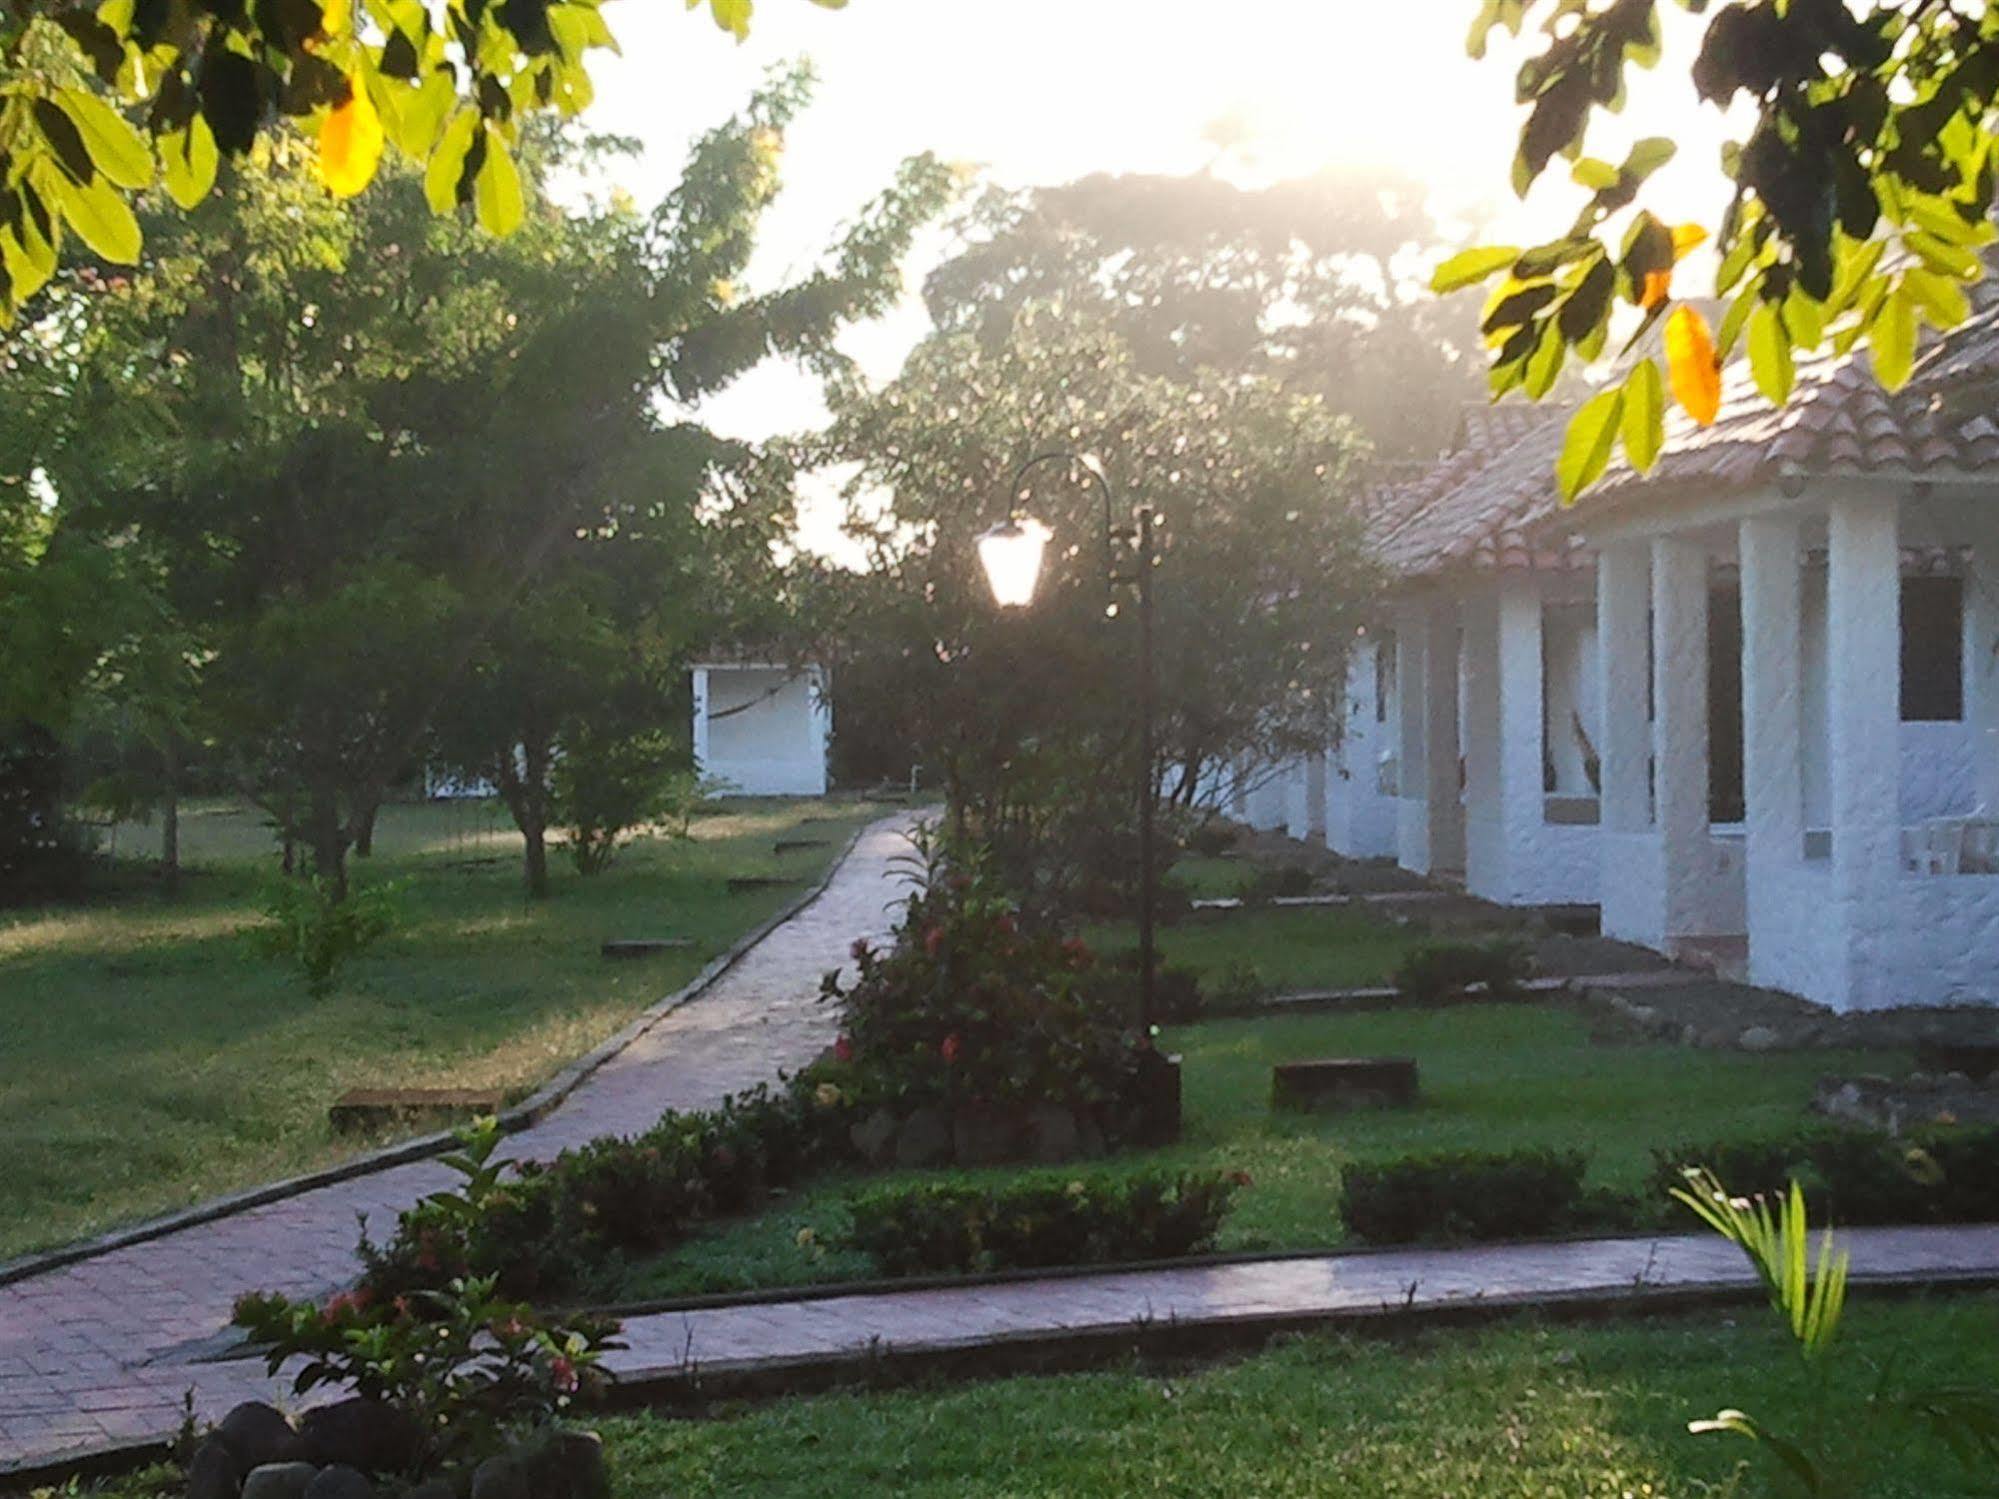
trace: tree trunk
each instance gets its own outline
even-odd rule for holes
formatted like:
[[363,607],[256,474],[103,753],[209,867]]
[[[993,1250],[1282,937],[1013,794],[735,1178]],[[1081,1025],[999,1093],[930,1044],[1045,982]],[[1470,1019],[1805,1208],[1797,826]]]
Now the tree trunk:
[[177,741],[169,734],[162,749],[163,771],[162,833],[160,856],[160,871],[163,890],[170,895],[178,892],[180,873],[179,833],[179,750]]
[[315,789],[311,795],[311,810],[307,832],[312,858],[314,875],[328,884],[335,903],[345,901],[348,891],[346,860],[348,837],[339,817],[337,796],[331,789]]
[[546,847],[548,816],[547,773],[552,751],[547,736],[530,731],[519,747],[518,760],[512,747],[502,754],[496,768],[495,782],[524,840],[524,872],[527,895],[533,900],[545,900],[550,892]]
[[362,809],[358,809],[352,823],[353,851],[357,857],[371,858],[375,827],[380,805],[379,801],[371,801]]

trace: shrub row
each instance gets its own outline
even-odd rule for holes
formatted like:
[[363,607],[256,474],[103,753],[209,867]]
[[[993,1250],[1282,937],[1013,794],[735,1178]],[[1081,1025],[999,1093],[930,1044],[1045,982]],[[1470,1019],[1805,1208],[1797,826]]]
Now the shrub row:
[[1161,1173],[1083,1178],[1043,1177],[990,1186],[934,1184],[882,1188],[854,1194],[847,1204],[852,1226],[844,1243],[868,1254],[885,1275],[945,1273],[1129,1262],[1180,1257],[1210,1249],[1243,1176],[1211,1172],[1192,1172],[1173,1176]]
[[1521,983],[1532,974],[1532,961],[1527,949],[1516,941],[1502,938],[1483,943],[1427,943],[1416,948],[1393,975],[1393,984],[1404,999],[1419,1003],[1442,1003],[1457,999],[1471,985],[1483,985],[1488,998],[1504,1000],[1519,997]]
[[1670,1221],[1669,1188],[1680,1185],[1685,1166],[1706,1166],[1734,1194],[1777,1193],[1798,1180],[1815,1220],[1842,1225],[1999,1221],[1999,1129],[1942,1129],[1901,1140],[1852,1131],[1818,1130],[1765,1142],[1696,1142],[1657,1151],[1647,1190],[1636,1195],[1585,1186],[1587,1157],[1577,1151],[1441,1152],[1349,1167],[1342,1177],[1341,1218],[1350,1234],[1367,1243],[1528,1238],[1567,1233],[1620,1231]]
[[704,1219],[753,1207],[770,1190],[787,1186],[814,1170],[849,1160],[852,1113],[839,1089],[795,1079],[777,1090],[762,1084],[713,1110],[666,1114],[654,1128],[631,1138],[599,1138],[544,1165],[491,1160],[493,1137],[448,1160],[466,1180],[463,1192],[436,1194],[400,1215],[394,1237],[382,1247],[363,1240],[364,1288],[381,1299],[444,1288],[460,1277],[496,1277],[499,1294],[521,1300],[586,1285],[593,1274],[622,1254],[656,1250],[680,1241]]

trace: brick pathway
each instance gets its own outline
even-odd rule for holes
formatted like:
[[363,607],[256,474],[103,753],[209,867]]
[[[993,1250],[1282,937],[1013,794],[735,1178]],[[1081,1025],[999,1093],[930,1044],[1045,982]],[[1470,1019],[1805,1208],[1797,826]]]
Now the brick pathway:
[[[447,1168],[422,1160],[385,1169],[0,1286],[0,1470],[61,1452],[171,1432],[178,1423],[183,1392],[193,1387],[200,1412],[215,1416],[236,1400],[270,1394],[259,1364],[190,1362],[226,1327],[235,1297],[252,1288],[320,1297],[355,1277],[356,1215],[364,1215],[381,1238],[400,1210],[454,1179]],[[508,1154],[543,1159],[599,1135],[634,1133],[652,1125],[665,1109],[699,1108],[810,1060],[831,1039],[831,1010],[816,1001],[823,972],[846,963],[853,938],[886,934],[903,886],[890,870],[912,816],[904,813],[867,829],[818,899],[766,937],[698,999],[668,1014],[602,1067],[538,1124],[509,1138]]]

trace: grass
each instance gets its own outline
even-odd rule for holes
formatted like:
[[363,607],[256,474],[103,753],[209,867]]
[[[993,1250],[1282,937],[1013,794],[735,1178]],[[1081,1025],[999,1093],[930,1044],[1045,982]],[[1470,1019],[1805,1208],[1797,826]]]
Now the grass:
[[[1581,1147],[1591,1154],[1593,1182],[1630,1190],[1644,1185],[1654,1149],[1693,1139],[1769,1137],[1801,1125],[1816,1079],[1824,1073],[1906,1071],[1907,1058],[1883,1053],[1740,1054],[1653,1044],[1593,1046],[1582,1016],[1555,1006],[1467,1005],[1442,1010],[1264,1018],[1177,1028],[1165,1036],[1167,1048],[1182,1053],[1186,1124],[1182,1142],[1164,1151],[1118,1157],[1089,1169],[1128,1172],[1149,1168],[1244,1170],[1254,1179],[1222,1230],[1223,1250],[1310,1249],[1339,1243],[1339,1173],[1347,1163],[1439,1148]],[[762,1215],[721,1224],[658,1257],[626,1267],[618,1294],[635,1299],[867,1277],[871,1262],[834,1245],[845,1227],[844,1198],[863,1178],[843,1174],[790,1194]],[[1409,1054],[1419,1059],[1425,1100],[1414,1110],[1336,1116],[1272,1114],[1267,1102],[1273,1063],[1315,1056]],[[868,1181],[937,1180],[939,1173],[903,1172]],[[996,1170],[950,1174],[977,1181],[1019,1173]]]
[[[1386,985],[1409,952],[1426,939],[1421,935],[1342,906],[1249,909],[1189,919],[1159,929],[1157,936],[1161,965],[1195,969],[1209,993],[1246,979],[1267,993]],[[1112,952],[1137,946],[1136,927],[1131,922],[1092,926],[1082,934],[1099,951]]]
[[[1761,1310],[1581,1326],[1518,1319],[1476,1332],[1429,1332],[1398,1343],[1331,1334],[1294,1338],[1250,1358],[1194,1369],[1032,1376],[890,1393],[845,1392],[728,1409],[702,1421],[641,1414],[601,1422],[618,1499],[674,1494],[792,1496],[831,1499],[888,1494],[963,1499],[1135,1494],[1243,1499],[1422,1499],[1493,1494],[1531,1499],[1681,1499],[1796,1494],[1758,1450],[1734,1437],[1688,1435],[1686,1422],[1735,1405],[1810,1448],[1846,1494],[1878,1499],[1939,1499],[1991,1492],[1991,1477],[1966,1468],[1926,1431],[1869,1401],[1887,1368],[1895,1390],[1999,1385],[1999,1298],[1970,1297],[1852,1306],[1825,1375],[1804,1368],[1772,1316]],[[167,1499],[173,1475],[162,1471],[88,1491],[104,1499]]]
[[[29,1251],[341,1158],[372,1142],[332,1135],[325,1111],[350,1086],[442,1085],[497,1088],[519,1097],[675,987],[797,892],[781,888],[729,895],[729,875],[818,876],[853,828],[883,810],[862,803],[774,802],[731,804],[695,819],[691,840],[642,839],[602,876],[581,880],[554,849],[555,896],[538,905],[522,898],[518,834],[491,806],[428,804],[384,808],[373,859],[355,863],[360,881],[409,880],[403,926],[343,973],[336,993],[315,1003],[292,972],[255,948],[262,887],[276,870],[270,835],[254,814],[228,803],[198,806],[183,818],[184,884],[178,900],[163,900],[132,862],[116,864],[98,899],[0,915],[0,1255]],[[606,962],[597,951],[604,938],[691,936],[693,948],[634,962]],[[771,844],[807,823],[828,848],[775,855]],[[148,851],[144,829],[119,829],[114,848],[129,860]]]

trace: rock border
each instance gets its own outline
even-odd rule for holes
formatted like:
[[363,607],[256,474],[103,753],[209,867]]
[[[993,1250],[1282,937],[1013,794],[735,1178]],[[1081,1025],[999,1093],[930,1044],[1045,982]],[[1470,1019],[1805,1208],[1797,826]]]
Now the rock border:
[[[51,1250],[0,1261],[0,1287],[325,1187],[445,1153],[458,1145],[455,1132],[443,1130],[386,1146],[321,1169],[246,1189]],[[687,984],[647,1008],[597,1047],[563,1068],[526,1099],[498,1116],[503,1133],[512,1134],[535,1124],[566,1100],[584,1081],[666,1017],[701,996],[777,928],[819,899],[867,832],[904,814],[894,813],[859,826],[817,880],[704,966]]]

